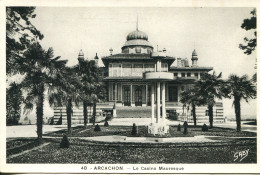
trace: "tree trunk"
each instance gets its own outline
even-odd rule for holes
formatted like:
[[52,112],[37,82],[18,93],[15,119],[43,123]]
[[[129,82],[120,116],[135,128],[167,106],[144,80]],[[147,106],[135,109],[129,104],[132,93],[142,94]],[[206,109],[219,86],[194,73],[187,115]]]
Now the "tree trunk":
[[240,132],[241,130],[241,112],[240,103],[240,99],[238,97],[234,97],[234,104],[235,110],[236,120],[237,128],[237,132]]
[[45,86],[41,85],[41,88],[39,92],[37,105],[36,106],[37,124],[37,131],[38,141],[40,145],[42,142],[42,136],[43,120],[43,111],[44,95],[44,87]]
[[83,109],[84,121],[84,125],[86,128],[88,121],[88,116],[87,103],[86,101],[83,101]]
[[193,116],[194,126],[196,126],[196,108],[195,104],[192,104],[192,112]]
[[209,118],[210,128],[213,128],[213,106],[212,105],[208,105]]
[[68,99],[67,107],[66,107],[67,121],[68,132],[70,135],[71,131],[71,120],[72,106],[72,99]]
[[96,102],[94,102],[93,107],[93,125],[95,125],[96,117]]

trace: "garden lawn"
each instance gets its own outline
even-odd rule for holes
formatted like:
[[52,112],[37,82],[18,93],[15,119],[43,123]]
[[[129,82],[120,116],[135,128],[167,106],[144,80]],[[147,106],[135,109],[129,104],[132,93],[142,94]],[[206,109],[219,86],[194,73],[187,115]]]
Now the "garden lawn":
[[[247,132],[243,131],[241,132],[237,132],[234,129],[222,128],[215,127],[206,132],[203,132],[201,126],[193,127],[195,126],[189,126],[188,128],[188,132],[187,134],[183,134],[183,128],[181,128],[181,131],[177,131],[177,126],[170,126],[170,133],[167,135],[162,137],[192,137],[202,135],[209,136],[213,136],[234,137],[256,137],[256,133]],[[72,133],[67,135],[77,137],[84,137],[103,136],[114,135],[127,136],[131,137],[132,126],[111,126],[107,127],[101,126],[100,125],[101,131],[97,132],[94,131],[95,126],[87,126],[87,128],[84,128],[84,126],[79,126],[77,127],[72,129]],[[138,134],[133,136],[138,137],[153,137],[153,135],[149,135],[147,132],[147,126],[137,126]],[[46,136],[61,137],[65,134],[67,134],[67,130],[61,130],[56,132],[45,134]],[[155,137],[159,137],[161,136],[157,136]]]
[[[131,164],[150,164],[167,163],[171,164],[176,163],[256,163],[256,139],[252,140],[246,144],[240,144],[217,146],[209,146],[187,147],[172,147],[171,144],[155,144],[155,146],[145,143],[138,146],[134,146],[122,144],[96,144],[78,139],[72,140],[72,138],[70,148],[60,149],[58,140],[52,142],[48,145],[41,148],[7,160],[7,163],[72,163],[79,164],[83,163],[92,164],[99,164],[97,163],[105,164],[114,163]],[[239,162],[240,159],[234,161],[234,154],[239,151],[248,150],[249,148],[249,155]]]

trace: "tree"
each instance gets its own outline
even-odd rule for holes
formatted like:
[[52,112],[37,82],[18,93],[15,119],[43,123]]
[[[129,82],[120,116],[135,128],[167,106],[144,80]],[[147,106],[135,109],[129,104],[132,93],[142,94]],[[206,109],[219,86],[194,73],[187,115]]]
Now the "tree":
[[93,78],[91,84],[92,84],[91,93],[91,97],[90,95],[91,100],[93,103],[93,125],[95,125],[96,117],[96,106],[97,102],[104,100],[106,97],[106,92],[105,85],[103,79],[102,70],[99,68],[97,66],[95,62],[92,62],[91,69],[91,74]]
[[197,123],[196,120],[196,106],[201,106],[199,105],[205,104],[205,101],[202,100],[204,100],[200,95],[199,93],[198,95],[199,90],[193,87],[194,88],[192,88],[181,93],[181,97],[180,101],[184,104],[188,104],[192,106],[192,113],[194,124],[195,127]]
[[84,121],[84,125],[86,128],[88,121],[88,113],[87,106],[91,105],[91,100],[90,96],[91,96],[92,83],[90,82],[94,81],[92,76],[91,75],[91,62],[87,61],[89,60],[82,60],[84,59],[80,60],[76,68],[77,70],[78,75],[80,79],[81,85],[79,86],[80,96],[81,101],[82,99],[83,105],[83,111]]
[[241,130],[241,107],[240,102],[243,98],[247,103],[249,99],[255,99],[256,97],[256,88],[251,79],[250,81],[247,75],[243,75],[242,77],[236,76],[238,75],[231,74],[226,82],[225,93],[226,97],[231,98],[233,97],[234,98],[233,103],[235,111],[237,127],[237,131],[240,132]]
[[21,112],[21,105],[23,101],[22,91],[21,89],[21,85],[18,84],[14,82],[12,82],[6,92],[6,112],[7,110],[6,119],[6,124],[9,125],[17,125],[19,121]]
[[73,114],[73,104],[74,102],[76,106],[79,106],[79,99],[80,101],[79,93],[80,95],[79,90],[80,82],[78,76],[77,76],[75,67],[69,68],[71,67],[67,67],[60,71],[58,75],[58,79],[56,82],[56,88],[57,90],[52,92],[49,96],[49,102],[51,106],[66,106],[67,121],[68,133],[71,133],[71,117]]
[[222,99],[223,93],[222,94],[223,80],[220,78],[222,77],[222,73],[221,73],[217,76],[214,71],[213,74],[211,74],[205,73],[201,78],[195,85],[195,87],[198,91],[198,96],[200,96],[201,101],[204,101],[208,106],[208,111],[210,127],[211,129],[213,126],[213,106],[214,106],[216,102],[215,99]]
[[81,59],[76,67],[78,73],[77,74],[80,79],[81,83],[80,88],[78,88],[80,92],[80,97],[83,103],[83,107],[84,123],[85,127],[87,124],[87,105],[93,105],[92,119],[93,125],[95,125],[96,113],[96,103],[104,99],[105,99],[106,94],[105,87],[103,80],[102,69],[97,66],[96,62],[91,60],[92,61],[83,60]]
[[7,7],[6,10],[6,73],[9,74],[16,73],[20,71],[16,67],[16,65],[19,64],[22,55],[32,42],[35,42],[36,38],[40,39],[40,41],[44,37],[36,27],[31,23],[31,19],[37,17],[34,13],[35,7]]
[[254,30],[254,37],[250,39],[246,37],[244,39],[244,43],[245,41],[246,45],[241,44],[240,43],[239,48],[245,51],[243,52],[248,55],[250,55],[255,49],[257,45],[257,33],[255,29],[256,29],[256,9],[253,9],[250,14],[252,15],[250,19],[244,19],[243,24],[242,22],[241,28],[246,30],[246,31],[250,30]]
[[20,73],[25,75],[24,79],[21,83],[22,88],[25,92],[25,111],[29,111],[33,109],[34,105],[36,105],[37,127],[37,131],[38,139],[41,144],[42,141],[42,135],[43,113],[43,105],[46,91],[49,93],[55,90],[57,77],[57,72],[66,64],[67,60],[60,60],[59,61],[60,57],[54,57],[52,48],[49,48],[46,52],[39,43],[32,43],[28,48],[23,55],[20,60],[21,61],[19,65]]

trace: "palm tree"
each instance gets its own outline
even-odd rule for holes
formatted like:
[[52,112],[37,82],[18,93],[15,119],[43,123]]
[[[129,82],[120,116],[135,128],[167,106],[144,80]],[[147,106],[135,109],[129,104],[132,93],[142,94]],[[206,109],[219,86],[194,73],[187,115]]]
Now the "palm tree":
[[83,60],[81,59],[76,67],[77,73],[81,83],[79,90],[80,92],[80,97],[83,103],[83,106],[84,124],[86,128],[88,118],[87,113],[87,105],[93,105],[92,119],[93,125],[95,124],[96,116],[96,104],[101,100],[105,99],[105,89],[103,81],[102,71],[97,65],[95,61],[91,61]]
[[240,132],[241,130],[241,107],[240,102],[243,98],[247,103],[249,99],[255,99],[256,97],[256,87],[252,81],[251,79],[250,81],[247,75],[243,75],[242,77],[236,76],[238,75],[231,74],[226,82],[227,87],[226,87],[225,91],[225,95],[230,98],[234,98],[233,104],[234,106],[236,118],[237,128],[237,132]]
[[211,129],[213,126],[213,106],[214,106],[216,102],[215,99],[222,99],[223,93],[222,94],[223,80],[220,78],[222,77],[222,73],[221,73],[217,76],[214,71],[213,74],[211,74],[205,73],[201,78],[195,85],[195,88],[198,89],[198,95],[200,96],[201,100],[205,102],[208,106],[208,111],[210,127]]
[[205,101],[203,101],[204,99],[198,94],[199,90],[193,87],[193,88],[187,90],[181,93],[181,97],[180,101],[184,104],[188,104],[192,106],[192,112],[194,124],[195,127],[197,123],[196,120],[196,106],[201,106],[199,105],[205,104]]
[[71,68],[69,67],[65,67],[58,75],[58,79],[55,84],[56,88],[56,91],[52,91],[49,96],[49,102],[51,106],[66,106],[67,121],[68,133],[71,133],[71,117],[73,114],[73,104],[74,102],[76,106],[79,106],[79,88],[80,84],[78,76],[76,74],[75,67]]
[[21,107],[23,100],[22,92],[21,87],[22,86],[16,83],[17,82],[12,82],[9,86],[6,91],[6,124],[9,125],[17,125],[19,121],[21,112]]
[[21,83],[22,88],[25,93],[25,111],[34,109],[33,108],[36,104],[37,128],[37,132],[39,143],[43,142],[42,141],[42,135],[43,113],[43,106],[45,95],[46,89],[49,92],[55,88],[56,74],[59,70],[61,68],[66,64],[67,60],[59,60],[60,57],[53,58],[53,49],[49,48],[46,52],[39,43],[32,43],[29,47],[24,53],[19,66],[20,73],[26,75]]
[[78,64],[76,67],[78,76],[80,79],[81,85],[79,86],[80,98],[83,103],[83,111],[84,121],[84,125],[86,128],[88,121],[88,112],[87,107],[91,105],[91,89],[93,89],[93,84],[90,82],[94,81],[92,76],[91,75],[91,62],[87,60],[80,59]]
[[102,70],[96,66],[95,62],[92,62],[90,68],[91,66],[91,77],[92,77],[91,95],[90,97],[93,104],[93,125],[95,124],[96,118],[96,106],[97,102],[104,100],[106,97],[106,92],[105,85],[103,81],[103,79]]

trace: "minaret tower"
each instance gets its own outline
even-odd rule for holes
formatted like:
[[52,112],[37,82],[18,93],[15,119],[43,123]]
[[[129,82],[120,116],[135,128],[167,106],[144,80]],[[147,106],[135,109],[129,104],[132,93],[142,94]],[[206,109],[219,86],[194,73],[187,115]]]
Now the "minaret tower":
[[192,59],[191,57],[192,63],[192,67],[194,67],[199,66],[197,64],[198,58],[195,48],[194,51],[192,53]]
[[78,55],[78,60],[81,61],[79,60],[84,60],[84,54],[82,50],[83,49],[81,49]]
[[96,52],[96,56],[94,58],[96,65],[99,66],[99,58]]

